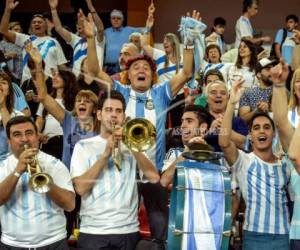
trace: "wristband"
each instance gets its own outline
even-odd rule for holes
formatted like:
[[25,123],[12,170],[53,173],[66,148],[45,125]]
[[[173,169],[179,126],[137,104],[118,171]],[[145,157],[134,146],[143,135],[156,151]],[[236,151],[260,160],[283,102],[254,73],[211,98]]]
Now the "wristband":
[[286,86],[285,83],[273,83],[273,86],[277,88],[285,87]]
[[143,31],[144,36],[145,35],[149,33],[150,33],[151,29],[152,28],[146,27],[145,27]]
[[194,45],[185,45],[185,47],[184,48],[189,50],[194,49]]
[[21,174],[16,171],[12,174],[18,178],[20,178]]
[[93,14],[98,13],[96,11],[92,11],[89,13]]

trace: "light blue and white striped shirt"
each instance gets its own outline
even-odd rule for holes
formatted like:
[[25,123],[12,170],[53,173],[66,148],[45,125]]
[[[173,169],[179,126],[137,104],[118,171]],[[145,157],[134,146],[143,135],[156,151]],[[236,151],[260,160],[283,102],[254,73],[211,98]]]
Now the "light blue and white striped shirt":
[[[165,126],[168,109],[168,107],[173,97],[172,94],[171,87],[169,82],[165,82],[160,84],[155,85],[147,91],[143,93],[140,93],[133,90],[130,85],[124,85],[117,81],[114,81],[114,89],[118,91],[124,96],[126,103],[126,115],[130,117],[131,119],[136,118],[145,118],[149,120],[156,128],[156,144],[149,150],[146,153],[149,159],[151,160],[158,170],[161,170],[163,166],[163,162],[165,155]],[[147,100],[152,100],[154,107],[152,110],[146,108],[146,104]]]
[[[122,160],[121,163],[121,171],[118,170],[110,157],[108,165],[103,168],[90,192],[81,197],[80,218],[81,216],[80,232],[91,234],[125,234],[138,232],[139,228],[137,215],[138,203],[138,198],[136,180],[136,161],[129,150],[121,143]],[[101,156],[105,150],[106,146],[107,140],[99,136],[97,136],[79,141],[75,146],[71,161],[71,174],[72,178],[80,176],[90,169]]]
[[255,232],[273,234],[289,234],[289,215],[287,205],[287,187],[290,177],[291,161],[286,157],[276,163],[269,163],[265,162],[253,153],[246,153],[239,150],[239,156],[233,167],[236,171],[243,197],[246,203],[246,208],[244,230]]
[[[63,208],[59,207],[56,203],[51,200],[47,194],[41,194],[33,192],[29,187],[28,183],[30,177],[27,172],[21,175],[13,192],[10,198],[1,208],[1,223],[2,231],[1,242],[9,246],[29,248],[35,248],[45,246],[66,238],[66,221]],[[61,188],[74,192],[70,175],[67,169],[62,162],[51,156],[40,151],[38,154],[38,160],[43,172],[47,173],[52,177],[55,184]],[[18,162],[14,155],[10,155],[6,160],[0,162],[0,182],[15,171],[16,166]]]
[[[77,76],[80,74],[81,70],[81,64],[83,60],[87,55],[87,44],[86,39],[79,36],[75,34],[71,33],[71,38],[70,45],[72,46],[73,50],[73,73]],[[96,47],[96,51],[100,67],[101,69],[103,64],[104,50],[104,42],[103,40],[100,44],[98,41],[97,37],[95,37]]]
[[[165,68],[165,61],[168,60],[167,57],[166,53],[164,51],[154,48],[153,51],[153,59],[154,59],[157,66],[157,73],[159,77],[158,79],[159,83],[160,83],[171,80],[175,75],[176,73],[176,64],[173,63],[169,61],[168,67]],[[179,65],[179,67],[178,71],[183,67],[182,60]]]
[[250,20],[244,16],[241,16],[238,20],[235,27],[236,37],[235,44],[235,48],[239,48],[241,41],[242,38],[247,37],[253,37],[253,29]]

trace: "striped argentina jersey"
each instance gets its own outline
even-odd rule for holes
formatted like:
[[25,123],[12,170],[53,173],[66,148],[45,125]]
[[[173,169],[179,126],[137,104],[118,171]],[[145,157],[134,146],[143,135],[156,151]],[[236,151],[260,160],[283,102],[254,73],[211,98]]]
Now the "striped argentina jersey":
[[[48,36],[38,37],[33,35],[31,36],[19,33],[15,33],[16,37],[15,44],[21,47],[24,48],[26,42],[31,41],[34,47],[38,48],[39,52],[40,52],[44,62],[45,62],[45,75],[52,76],[51,70],[52,68],[56,69],[58,65],[65,64],[67,61],[65,57],[62,49],[60,45],[57,40],[53,38]],[[27,64],[29,59],[28,53],[23,49],[23,64],[22,83],[26,80],[31,78],[31,74]]]
[[[78,77],[81,71],[81,64],[83,60],[87,55],[87,44],[86,39],[79,36],[73,33],[71,33],[71,38],[70,45],[72,46],[73,50],[73,73]],[[100,44],[98,41],[97,36],[95,36],[96,47],[96,51],[100,67],[101,69],[103,64],[104,46],[104,39]]]
[[[174,76],[176,73],[176,64],[175,64],[170,61],[169,62],[168,67],[165,68],[165,61],[167,60],[167,56],[165,52],[161,50],[154,48],[153,49],[153,59],[154,59],[157,66],[157,73],[159,77],[158,79],[159,83],[160,83],[171,80]],[[182,60],[179,65],[179,69],[183,68]]]
[[[91,234],[127,234],[139,231],[137,215],[138,203],[138,198],[136,180],[136,161],[129,150],[121,143],[122,160],[121,163],[121,171],[119,171],[110,158],[107,166],[103,168],[90,191],[81,197],[80,218],[81,216],[80,232]],[[79,141],[75,146],[71,161],[71,174],[72,178],[80,176],[89,170],[93,166],[96,161],[100,159],[106,147],[107,140],[99,136],[97,136]]]
[[[1,222],[2,232],[1,241],[5,244],[11,246],[29,248],[35,248],[45,246],[66,238],[66,221],[63,208],[59,207],[56,203],[51,200],[47,194],[41,194],[33,192],[29,187],[29,174],[26,172],[21,175],[10,198],[5,204],[1,206]],[[52,178],[54,183],[61,188],[69,191],[74,192],[71,179],[69,172],[62,162],[51,156],[40,151],[38,154],[38,160],[43,172],[49,174]],[[8,176],[14,172],[18,162],[14,155],[10,155],[6,160],[0,162],[0,183]]]
[[289,215],[287,205],[287,187],[290,177],[290,173],[291,163],[289,159],[285,157],[276,163],[267,163],[262,160],[253,153],[245,153],[239,150],[239,155],[237,160],[232,167],[235,168],[243,197],[246,203],[246,208],[244,230],[255,232],[273,234],[289,234]]
[[[165,155],[165,126],[168,109],[168,107],[173,97],[172,94],[170,83],[166,82],[152,86],[149,90],[143,93],[140,93],[133,90],[130,85],[124,85],[117,81],[113,81],[113,88],[118,91],[124,96],[126,103],[126,116],[128,116],[132,119],[137,118],[145,118],[152,122],[156,129],[156,144],[149,150],[146,153],[149,159],[151,160],[158,170],[161,170],[163,166],[163,162]],[[147,109],[146,106],[147,101],[152,100],[154,107],[153,109]]]

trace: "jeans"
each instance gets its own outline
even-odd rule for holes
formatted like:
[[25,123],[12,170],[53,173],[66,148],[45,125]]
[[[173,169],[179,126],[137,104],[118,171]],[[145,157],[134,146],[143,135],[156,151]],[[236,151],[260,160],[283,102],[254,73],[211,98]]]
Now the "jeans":
[[248,231],[244,230],[243,245],[243,250],[289,250],[289,235],[287,234],[272,234],[253,232]]

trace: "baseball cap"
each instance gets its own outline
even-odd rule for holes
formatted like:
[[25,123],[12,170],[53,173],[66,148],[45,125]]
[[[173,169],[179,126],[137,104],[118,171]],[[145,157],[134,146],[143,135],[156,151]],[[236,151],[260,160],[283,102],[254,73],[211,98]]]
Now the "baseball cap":
[[255,69],[256,73],[261,71],[262,69],[267,67],[269,66],[273,66],[279,63],[278,62],[276,59],[272,58],[263,58],[257,62],[256,67]]

